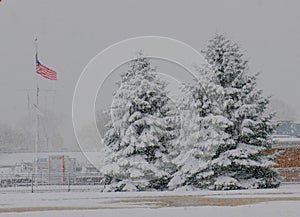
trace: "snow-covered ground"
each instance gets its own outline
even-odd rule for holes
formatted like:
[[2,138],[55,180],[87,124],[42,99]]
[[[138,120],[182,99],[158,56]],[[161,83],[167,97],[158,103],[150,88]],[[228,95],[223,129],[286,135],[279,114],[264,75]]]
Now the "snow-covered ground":
[[109,216],[118,217],[135,217],[133,216],[152,217],[152,216],[159,217],[161,216],[166,217],[189,217],[200,216],[215,217],[219,216],[226,217],[245,217],[249,216],[254,217],[299,217],[299,202],[273,202],[271,203],[266,203],[236,207],[214,207],[210,206],[206,207],[180,207],[170,208],[170,207],[158,209],[141,208],[135,209],[129,209],[115,210],[111,209],[93,210],[86,210],[50,211],[44,211],[21,213],[0,213],[0,216],[11,217],[25,217],[23,216],[32,217],[69,217],[111,217]]
[[141,216],[145,217],[150,216],[200,216],[204,215],[219,216],[229,216],[233,217],[238,216],[270,216],[275,217],[300,216],[300,184],[291,184],[287,185],[283,185],[278,189],[256,190],[228,191],[200,191],[188,192],[184,191],[170,192],[151,192],[117,193],[85,192],[72,192],[24,193],[4,193],[0,194],[0,217],[5,216],[61,216],[65,217],[69,216],[80,217],[111,216],[117,217],[122,216]]

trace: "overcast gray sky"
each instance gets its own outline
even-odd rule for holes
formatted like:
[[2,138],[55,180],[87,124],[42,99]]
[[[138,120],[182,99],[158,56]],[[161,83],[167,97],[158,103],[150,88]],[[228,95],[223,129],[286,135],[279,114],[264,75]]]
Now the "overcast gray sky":
[[[240,43],[250,61],[251,71],[260,71],[259,85],[264,91],[266,95],[272,95],[276,99],[285,103],[295,111],[299,121],[300,102],[299,98],[300,88],[299,84],[300,38],[299,11],[300,1],[277,1],[273,0],[267,1],[259,0],[237,1],[201,1],[149,0],[145,1],[139,0],[111,0],[107,1],[93,0],[3,0],[0,4],[0,73],[1,123],[14,123],[28,114],[26,92],[19,90],[34,88],[36,82],[34,69],[35,67],[33,38],[38,37],[39,41],[39,56],[42,63],[58,71],[58,81],[53,83],[40,78],[41,88],[58,90],[54,93],[49,92],[42,94],[43,105],[63,117],[66,134],[66,141],[71,142],[71,107],[72,97],[76,82],[81,72],[90,59],[105,48],[121,40],[137,36],[152,35],[171,37],[185,42],[198,50],[204,49],[208,40],[216,33],[224,33],[231,39]],[[33,92],[29,97],[33,101]]]

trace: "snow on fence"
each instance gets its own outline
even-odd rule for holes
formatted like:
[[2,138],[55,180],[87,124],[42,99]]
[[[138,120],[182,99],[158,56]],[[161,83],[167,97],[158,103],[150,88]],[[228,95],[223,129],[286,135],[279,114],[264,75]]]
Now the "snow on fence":
[[105,182],[104,177],[100,174],[92,174],[88,173],[76,174],[70,174],[70,173],[62,175],[61,173],[45,173],[33,174],[27,173],[29,174],[0,174],[0,193],[7,192],[19,191],[28,192],[53,191],[73,191],[78,190],[82,191],[89,190],[99,190],[103,189]]

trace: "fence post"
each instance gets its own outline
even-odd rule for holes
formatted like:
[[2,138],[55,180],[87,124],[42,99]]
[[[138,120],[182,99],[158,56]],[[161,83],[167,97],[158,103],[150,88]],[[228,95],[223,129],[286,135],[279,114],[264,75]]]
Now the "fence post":
[[68,192],[70,192],[70,173],[68,173]]
[[34,191],[33,187],[34,189],[33,185],[34,186],[33,182],[34,174],[32,172],[31,181],[31,193],[35,192]]

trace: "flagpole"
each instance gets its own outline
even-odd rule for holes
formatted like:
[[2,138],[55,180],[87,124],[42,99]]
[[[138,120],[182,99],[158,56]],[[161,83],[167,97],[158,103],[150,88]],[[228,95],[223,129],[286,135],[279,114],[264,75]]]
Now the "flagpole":
[[[35,182],[37,186],[38,184],[37,176],[38,174],[38,152],[39,134],[39,123],[38,110],[37,108],[36,110],[36,128],[35,145],[35,162],[36,160],[35,169]],[[35,71],[36,77],[36,105],[38,109],[39,104],[39,93],[38,76],[36,72]],[[37,62],[38,54],[38,42],[36,37],[35,42],[35,47],[36,57],[35,55],[36,61],[34,61]],[[36,67],[36,63],[35,63],[35,67]]]

